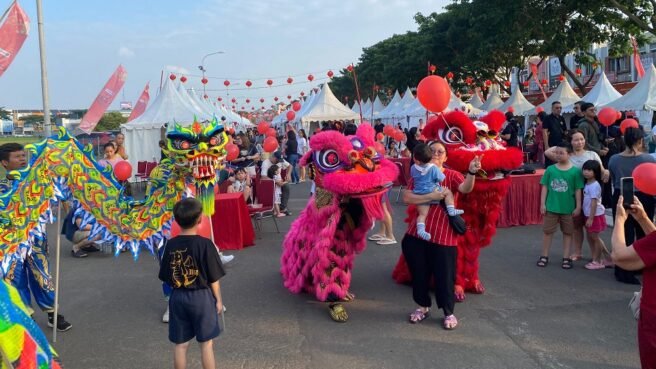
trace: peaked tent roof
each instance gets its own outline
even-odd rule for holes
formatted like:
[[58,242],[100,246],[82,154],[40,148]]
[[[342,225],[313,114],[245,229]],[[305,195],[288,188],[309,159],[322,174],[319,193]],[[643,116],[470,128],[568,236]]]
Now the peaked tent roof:
[[474,107],[479,109],[483,106],[484,102],[483,102],[478,94],[479,93],[474,93],[474,95],[469,99],[468,103],[472,105]]
[[328,83],[324,83],[323,87],[314,100],[312,105],[301,118],[301,122],[306,123],[313,121],[340,120],[360,120],[360,116],[343,105],[334,95],[330,88]]
[[521,89],[516,86],[514,91],[510,98],[498,109],[504,112],[508,110],[511,106],[512,107],[516,116],[522,115],[526,112],[536,107],[528,101],[525,97],[521,91]]
[[653,64],[648,69],[644,77],[628,92],[623,96],[612,102],[606,105],[620,111],[639,110],[649,110],[653,111],[656,110],[656,69]]
[[488,95],[487,99],[482,105],[479,109],[485,111],[489,111],[497,109],[503,105],[503,100],[501,99],[497,90],[492,90],[492,92]]
[[464,102],[459,98],[451,91],[451,95],[450,100],[446,109],[444,110],[458,110],[466,112],[468,115],[473,116],[471,115],[477,116],[481,114],[482,110],[472,106],[467,106],[468,104]]
[[369,100],[369,98],[367,98],[367,100],[363,103],[362,104],[362,112],[363,116],[366,116],[370,112],[373,105],[373,102]]
[[381,111],[380,112],[379,117],[382,118],[390,118],[392,117],[392,113],[397,109],[402,99],[398,90],[396,90],[394,95],[392,99],[386,107]]
[[[610,83],[605,73],[603,70],[600,77],[594,86],[581,100],[586,102],[590,102],[596,106],[603,106],[616,100],[622,96]],[[564,107],[561,113],[570,113],[574,112],[574,103]]]
[[409,108],[415,100],[415,98],[412,93],[411,89],[408,86],[404,93],[403,97],[396,108],[389,114],[394,117],[403,117],[407,116],[404,113],[408,107]]
[[378,96],[377,95],[372,105],[372,109],[369,111],[367,115],[363,115],[363,119],[368,119],[366,118],[372,119],[370,118],[376,119],[380,117],[380,113],[385,109],[385,107]]
[[[555,101],[559,101],[563,106],[567,106],[573,104],[581,99],[574,91],[571,87],[567,79],[564,79],[557,88],[542,104],[538,105],[538,107],[542,107],[547,114],[551,114],[551,104]],[[536,115],[537,106],[529,111],[525,112],[526,115]]]
[[184,87],[182,83],[178,83],[177,91],[180,96],[186,104],[192,107],[194,111],[197,111],[198,113],[197,117],[199,121],[208,120],[212,119],[214,114],[206,111],[203,104],[197,103]]

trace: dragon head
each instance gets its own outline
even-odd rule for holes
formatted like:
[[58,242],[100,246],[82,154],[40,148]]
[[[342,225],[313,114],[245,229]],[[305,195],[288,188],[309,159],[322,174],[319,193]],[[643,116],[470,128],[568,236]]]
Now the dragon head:
[[473,121],[464,113],[460,111],[453,111],[432,117],[428,122],[422,134],[430,140],[442,142],[449,151],[446,165],[455,170],[462,172],[467,171],[471,160],[476,156],[480,156],[482,169],[481,174],[489,178],[500,178],[503,172],[513,170],[521,166],[523,161],[523,153],[516,147],[506,147],[499,134],[506,119],[502,112],[496,110],[477,120]]
[[165,151],[166,155],[178,168],[191,177],[196,188],[197,197],[203,204],[203,212],[208,215],[214,214],[214,187],[217,182],[217,172],[222,169],[226,153],[224,149],[228,141],[228,137],[221,122],[215,118],[211,121],[202,124],[195,120],[190,127],[184,127],[177,123],[172,126],[167,133],[167,145]]
[[372,217],[379,218],[381,196],[392,184],[398,175],[398,169],[396,165],[377,152],[374,146],[374,140],[375,130],[368,124],[361,124],[354,136],[346,136],[336,131],[323,131],[313,136],[310,141],[310,149],[301,160],[301,165],[309,165],[311,176],[318,188],[328,191],[344,198],[353,198],[362,200],[363,204]]

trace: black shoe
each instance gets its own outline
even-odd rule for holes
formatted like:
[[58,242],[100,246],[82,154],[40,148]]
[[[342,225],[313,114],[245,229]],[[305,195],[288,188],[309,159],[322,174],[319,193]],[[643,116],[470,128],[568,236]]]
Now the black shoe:
[[[57,330],[61,332],[64,332],[69,330],[73,327],[70,323],[66,321],[63,315],[58,314],[57,317]],[[49,327],[53,327],[54,323],[54,313],[48,313],[48,325]]]
[[71,250],[72,256],[75,258],[83,258],[88,256],[89,255],[80,249],[77,251],[75,251]]
[[86,247],[81,248],[83,251],[88,252],[97,252],[101,250],[93,244],[91,244]]
[[292,215],[291,211],[287,210],[286,209],[283,213],[287,215],[287,216],[291,216]]

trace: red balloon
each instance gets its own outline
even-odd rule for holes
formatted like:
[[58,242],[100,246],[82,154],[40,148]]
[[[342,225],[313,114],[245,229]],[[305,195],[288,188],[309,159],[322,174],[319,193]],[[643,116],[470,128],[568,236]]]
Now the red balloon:
[[632,173],[634,180],[634,186],[640,191],[653,196],[656,196],[656,163],[642,163],[635,168]]
[[536,109],[536,113],[539,113],[544,112],[544,108],[540,106],[539,105]]
[[263,147],[265,152],[269,152],[269,153],[273,152],[277,149],[279,145],[277,139],[274,137],[266,137],[263,143]]
[[[197,230],[197,234],[206,238],[212,239],[211,234],[211,229],[208,216],[202,215],[201,218],[201,222],[198,226]],[[171,228],[170,232],[171,234],[171,238],[175,237],[179,235],[181,231],[179,224],[174,220],[171,224]]]
[[296,115],[294,111],[288,111],[286,114],[287,121],[291,121],[295,119]]
[[292,105],[292,107],[293,111],[297,112],[298,111],[301,109],[301,104],[298,102],[294,102]]
[[225,146],[226,153],[227,152],[225,160],[230,161],[237,159],[239,152],[240,151],[238,146],[232,143],[230,143]]
[[262,134],[266,134],[270,126],[268,122],[263,121],[259,123],[257,127],[258,133]]
[[622,135],[624,135],[627,128],[639,128],[639,124],[635,119],[629,118],[624,120],[623,120],[620,125],[620,130]]
[[376,150],[379,154],[384,156],[386,152],[385,147],[382,143],[378,142],[375,142],[374,146]]
[[451,91],[447,81],[441,77],[435,75],[431,75],[422,79],[417,86],[417,97],[423,107],[432,112],[441,112],[447,107],[451,96]]
[[601,124],[607,127],[613,124],[617,119],[618,112],[614,109],[610,107],[605,107],[598,112],[597,116]]
[[386,125],[383,130],[383,133],[388,136],[392,136],[393,135],[394,129],[392,126],[388,125]]
[[621,119],[622,115],[622,113],[618,111],[617,110],[616,120],[617,120]]
[[384,134],[382,133],[377,133],[376,136],[376,141],[382,141],[384,138]]
[[277,132],[275,128],[271,127],[270,129],[269,127],[266,133],[266,136],[270,137],[274,137],[274,139],[277,135]]
[[132,168],[129,162],[127,161],[120,161],[114,166],[113,170],[116,178],[120,181],[124,181],[128,179],[132,176]]

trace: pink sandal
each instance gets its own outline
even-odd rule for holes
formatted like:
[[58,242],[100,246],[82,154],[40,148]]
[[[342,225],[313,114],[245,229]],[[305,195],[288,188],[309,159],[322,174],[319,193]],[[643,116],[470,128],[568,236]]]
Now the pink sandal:
[[430,316],[430,312],[428,310],[424,312],[423,310],[419,308],[410,314],[409,319],[410,323],[415,324],[416,324],[424,320]]
[[452,330],[456,328],[458,324],[457,317],[456,319],[455,315],[452,314],[444,318],[443,325],[444,329],[448,330]]

